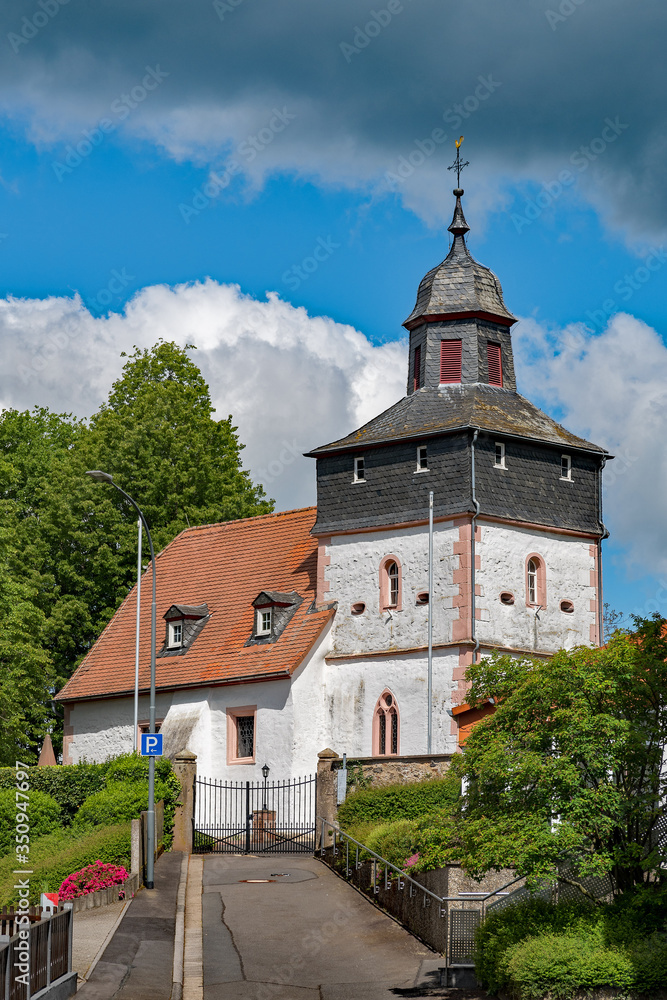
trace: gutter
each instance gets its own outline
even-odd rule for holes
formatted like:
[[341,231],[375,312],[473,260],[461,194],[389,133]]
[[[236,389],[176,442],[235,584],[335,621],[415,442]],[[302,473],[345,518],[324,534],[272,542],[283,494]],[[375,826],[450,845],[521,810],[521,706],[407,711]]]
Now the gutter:
[[598,481],[599,485],[598,496],[599,521],[602,529],[602,533],[598,541],[597,571],[598,579],[598,645],[603,647],[605,639],[604,635],[603,612],[603,600],[602,551],[602,541],[609,537],[609,532],[603,521],[602,514],[602,474],[607,461],[606,454],[602,459],[598,475]]
[[471,449],[471,489],[472,501],[475,507],[475,511],[471,523],[471,637],[475,643],[472,655],[472,663],[475,663],[480,644],[477,636],[476,623],[475,546],[475,539],[477,520],[480,513],[480,505],[476,497],[475,464],[475,446],[480,429],[476,428],[473,435]]

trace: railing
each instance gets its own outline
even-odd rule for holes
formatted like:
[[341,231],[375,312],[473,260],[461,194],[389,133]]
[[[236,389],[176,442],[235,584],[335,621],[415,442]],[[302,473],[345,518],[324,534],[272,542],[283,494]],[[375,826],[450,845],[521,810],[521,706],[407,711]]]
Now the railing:
[[31,922],[29,932],[29,962],[25,962],[26,951],[18,947],[21,940],[19,932],[0,945],[0,1000],[31,1000],[54,983],[71,972],[72,954],[73,910],[68,908],[42,920]]
[[[455,895],[440,896],[387,860],[343,831],[337,825],[318,817],[321,826],[320,855],[325,861],[330,853],[330,866],[365,893],[371,895],[397,918],[409,930],[427,944],[443,954],[446,984],[449,969],[473,967],[474,931],[486,914],[487,900],[508,895],[507,889],[523,879],[520,875],[493,891],[461,892]],[[331,832],[332,844],[325,847],[325,834],[327,827]],[[344,866],[336,862],[344,856]]]

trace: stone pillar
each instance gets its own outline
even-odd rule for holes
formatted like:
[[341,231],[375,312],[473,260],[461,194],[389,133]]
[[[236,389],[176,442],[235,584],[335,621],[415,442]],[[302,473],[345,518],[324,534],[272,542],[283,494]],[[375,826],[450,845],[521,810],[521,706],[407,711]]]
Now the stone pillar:
[[179,780],[181,788],[175,807],[174,832],[172,850],[191,854],[193,846],[194,790],[194,784],[196,776],[196,755],[187,750],[182,750],[173,758],[173,765],[174,771]]
[[337,774],[333,767],[333,763],[339,760],[338,754],[329,748],[318,753],[316,797],[317,807],[316,845],[318,849],[331,843],[331,830],[325,826],[324,840],[322,844],[322,819],[332,823],[336,823],[337,809]]

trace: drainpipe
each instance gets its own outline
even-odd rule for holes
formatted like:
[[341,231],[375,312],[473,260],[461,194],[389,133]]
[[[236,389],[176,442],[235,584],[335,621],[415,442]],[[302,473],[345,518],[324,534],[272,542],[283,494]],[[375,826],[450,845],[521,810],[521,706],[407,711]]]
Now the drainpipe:
[[432,642],[433,608],[434,595],[433,590],[433,504],[434,492],[429,491],[429,523],[428,546],[428,582],[429,592],[428,615],[428,673],[427,696],[428,701],[427,708],[427,753],[431,755],[432,749]]
[[597,558],[598,582],[598,645],[602,646],[604,642],[603,609],[602,574],[602,541],[609,537],[609,532],[604,523],[602,517],[602,473],[605,467],[607,459],[603,455],[599,472],[599,488],[598,493],[599,515],[599,521],[603,531],[601,536],[598,541],[598,554]]
[[471,523],[471,636],[475,643],[472,656],[472,662],[475,663],[480,644],[477,636],[476,623],[476,600],[475,567],[475,542],[476,522],[480,512],[480,505],[476,498],[475,485],[475,446],[478,436],[479,430],[475,429],[472,440],[471,455],[471,486],[472,500],[475,510]]

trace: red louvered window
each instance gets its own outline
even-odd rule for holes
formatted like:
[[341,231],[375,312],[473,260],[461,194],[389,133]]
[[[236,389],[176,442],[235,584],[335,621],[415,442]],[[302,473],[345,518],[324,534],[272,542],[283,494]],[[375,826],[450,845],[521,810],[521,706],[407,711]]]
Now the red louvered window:
[[462,340],[442,340],[441,345],[440,372],[440,383],[460,383],[462,378]]
[[413,389],[414,391],[418,390],[421,386],[421,345],[417,345],[414,352],[413,369]]
[[502,368],[501,345],[493,342],[487,342],[488,376],[488,380],[489,384],[502,387],[503,383],[502,374]]

